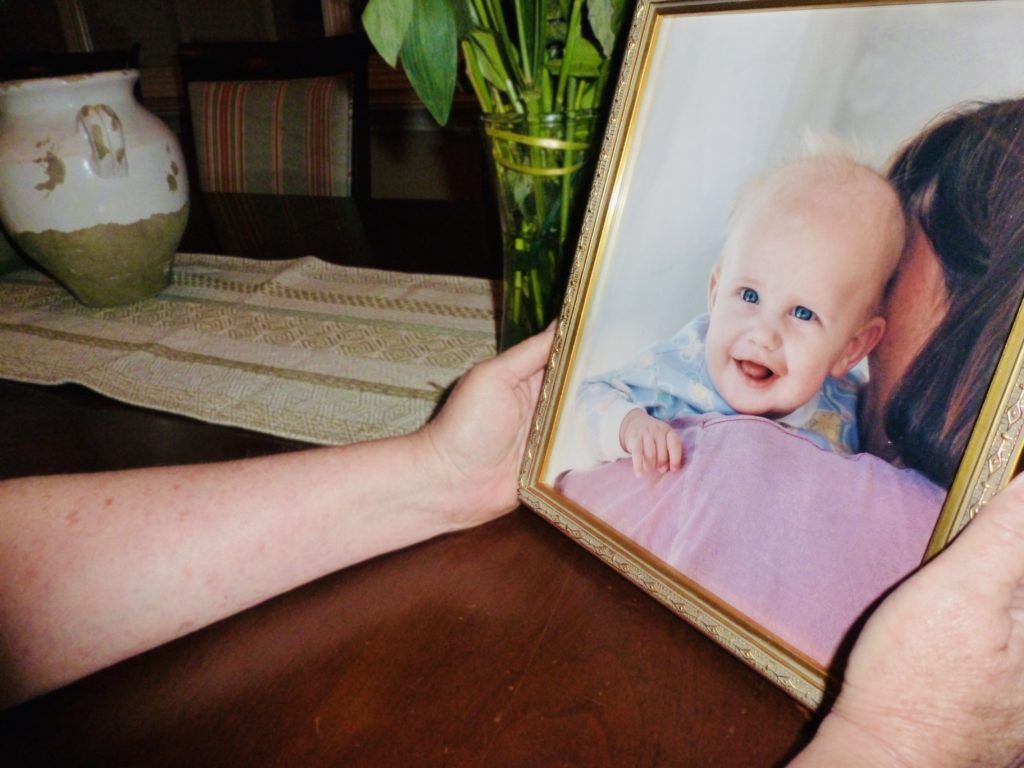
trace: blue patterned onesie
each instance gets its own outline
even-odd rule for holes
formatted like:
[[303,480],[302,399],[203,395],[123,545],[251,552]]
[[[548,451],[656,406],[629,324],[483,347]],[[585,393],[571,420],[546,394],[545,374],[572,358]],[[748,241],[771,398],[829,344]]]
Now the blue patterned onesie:
[[[658,343],[644,350],[629,367],[585,380],[580,386],[577,401],[585,419],[589,438],[599,461],[611,461],[628,455],[621,447],[618,430],[625,415],[640,405],[653,417],[668,422],[681,417],[713,413],[728,415],[737,415],[716,390],[706,366],[705,340],[709,322],[708,314],[694,319],[667,341]],[[841,381],[828,376],[819,392],[797,410],[775,421],[810,440],[822,449],[845,454],[858,452],[856,413],[857,391],[865,381],[852,370]]]

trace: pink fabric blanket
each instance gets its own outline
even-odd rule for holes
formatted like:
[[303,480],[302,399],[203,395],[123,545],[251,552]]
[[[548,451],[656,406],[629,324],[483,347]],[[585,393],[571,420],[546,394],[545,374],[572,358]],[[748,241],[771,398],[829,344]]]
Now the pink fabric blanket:
[[558,484],[563,493],[722,600],[826,667],[852,625],[879,596],[919,565],[946,493],[913,471],[897,468],[869,454],[846,456],[827,452],[769,420],[750,416],[704,416],[675,423],[686,450],[685,466],[680,472],[635,478],[629,459],[564,474]]

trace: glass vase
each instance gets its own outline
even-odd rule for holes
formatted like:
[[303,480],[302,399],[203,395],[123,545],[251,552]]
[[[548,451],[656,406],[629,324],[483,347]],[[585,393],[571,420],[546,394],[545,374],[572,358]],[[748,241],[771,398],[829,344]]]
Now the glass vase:
[[596,110],[560,113],[483,115],[483,126],[501,222],[504,270],[500,348],[504,349],[545,328],[559,313],[579,230],[579,216],[591,178],[591,162],[596,120]]

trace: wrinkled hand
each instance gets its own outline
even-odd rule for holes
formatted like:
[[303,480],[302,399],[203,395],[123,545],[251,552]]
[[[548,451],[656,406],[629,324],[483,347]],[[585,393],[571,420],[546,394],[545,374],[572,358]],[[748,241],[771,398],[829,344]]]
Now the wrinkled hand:
[[679,470],[683,463],[683,448],[681,440],[673,429],[666,423],[651,416],[641,409],[634,409],[625,416],[620,426],[619,436],[621,447],[631,455],[635,475],[639,477],[648,472],[656,470],[662,473]]
[[458,382],[445,406],[419,433],[430,443],[438,458],[442,481],[448,484],[455,502],[452,510],[453,522],[460,527],[482,523],[514,508],[518,500],[518,470],[523,455],[554,334],[553,326],[489,360],[476,365]]
[[1019,478],[989,502],[952,545],[888,597],[869,621],[854,648],[839,699],[821,729],[858,734],[862,749],[890,757],[886,764],[916,766],[1019,765],[1024,747],[1024,477]]

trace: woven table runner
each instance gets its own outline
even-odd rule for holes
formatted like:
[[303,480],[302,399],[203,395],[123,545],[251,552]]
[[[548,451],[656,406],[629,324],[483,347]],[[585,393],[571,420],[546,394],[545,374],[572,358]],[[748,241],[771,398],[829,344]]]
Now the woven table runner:
[[124,307],[97,310],[84,307],[48,278],[33,270],[19,270],[0,278],[0,377],[39,384],[76,383],[127,403],[313,443],[340,444],[406,433],[426,422],[444,391],[473,364],[496,352],[492,282],[475,278],[401,273],[331,265],[312,257],[286,261],[263,261],[221,256],[178,254],[170,287],[154,298]]

